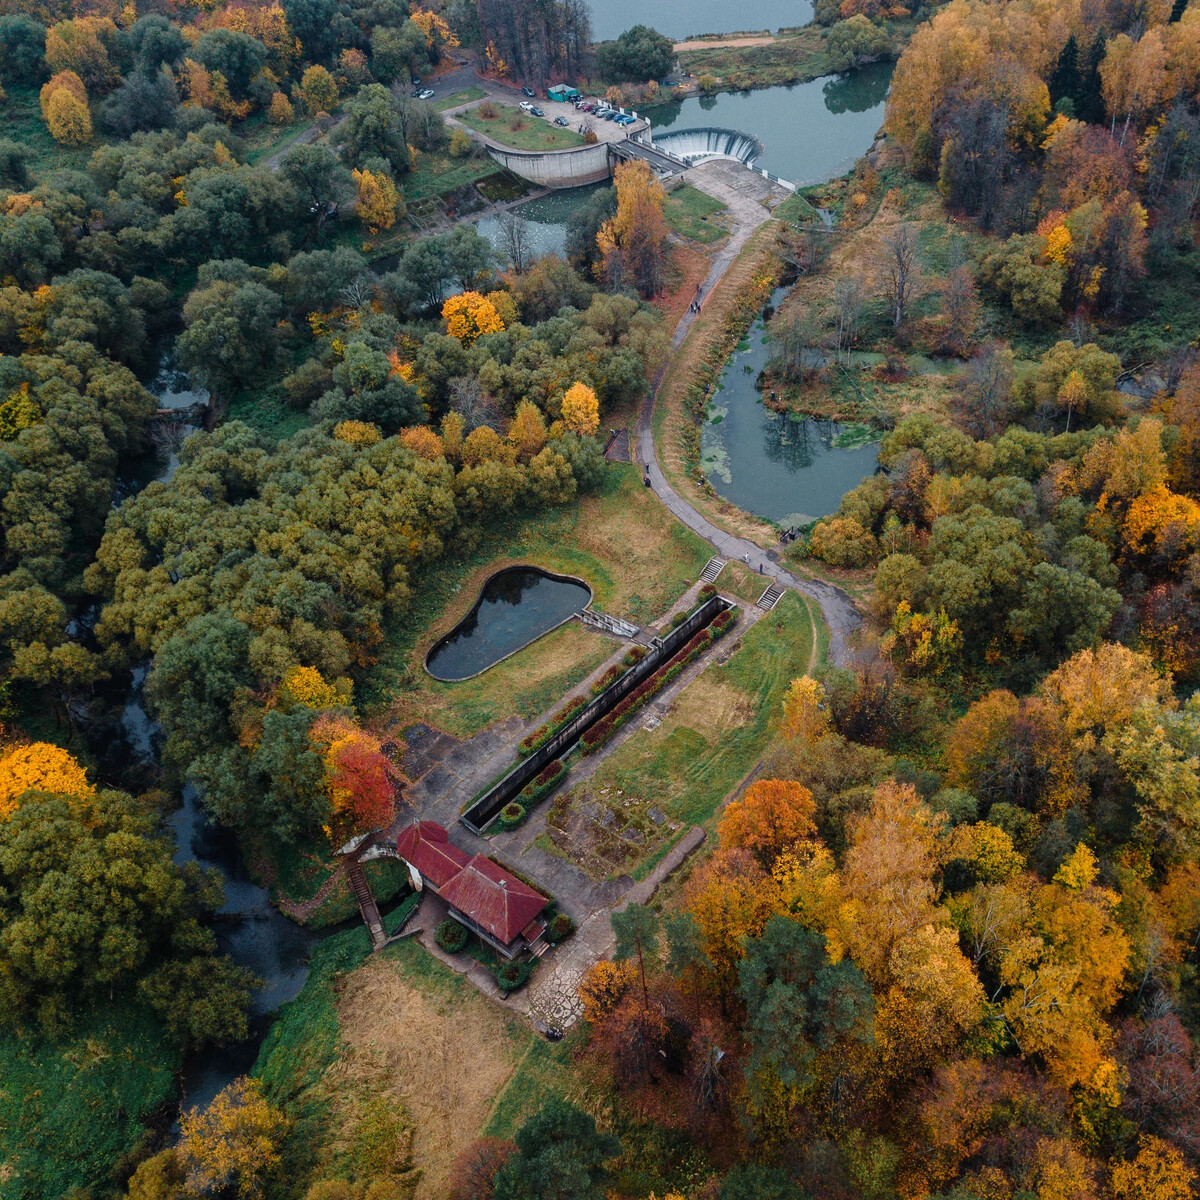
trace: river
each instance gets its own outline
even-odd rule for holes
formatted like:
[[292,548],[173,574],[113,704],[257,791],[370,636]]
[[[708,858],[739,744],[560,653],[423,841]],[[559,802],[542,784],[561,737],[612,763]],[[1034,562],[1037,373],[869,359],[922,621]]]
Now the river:
[[594,41],[611,40],[635,25],[645,25],[677,40],[708,33],[758,32],[807,25],[813,17],[811,0],[758,0],[746,9],[731,5],[725,0],[590,0],[591,30]]

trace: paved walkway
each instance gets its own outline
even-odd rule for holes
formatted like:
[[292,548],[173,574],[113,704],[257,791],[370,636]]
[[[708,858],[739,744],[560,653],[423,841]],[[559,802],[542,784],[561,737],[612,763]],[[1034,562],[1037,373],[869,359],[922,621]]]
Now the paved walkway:
[[[819,580],[803,580],[773,560],[774,551],[718,528],[673,489],[659,467],[652,429],[652,418],[657,386],[646,398],[638,420],[636,435],[636,460],[644,466],[655,494],[675,517],[711,544],[722,557],[741,561],[790,589],[812,597],[818,603],[830,632],[830,656],[837,665],[846,665],[854,657],[847,639],[861,621],[849,597],[838,587]],[[753,196],[729,192],[722,180],[723,173],[706,172],[706,163],[687,172],[688,182],[726,203],[736,223],[728,242],[716,258],[701,288],[701,306],[753,234],[771,216],[768,210]],[[671,340],[674,350],[681,346],[698,315],[689,310],[680,321]]]

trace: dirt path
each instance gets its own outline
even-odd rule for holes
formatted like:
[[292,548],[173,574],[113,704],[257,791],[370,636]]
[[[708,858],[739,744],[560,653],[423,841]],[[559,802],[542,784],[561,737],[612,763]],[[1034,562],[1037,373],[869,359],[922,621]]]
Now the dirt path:
[[774,43],[777,39],[773,36],[760,36],[758,37],[738,38],[717,40],[713,39],[694,39],[674,44],[673,51],[677,53],[715,48],[733,47],[738,48],[750,48]]

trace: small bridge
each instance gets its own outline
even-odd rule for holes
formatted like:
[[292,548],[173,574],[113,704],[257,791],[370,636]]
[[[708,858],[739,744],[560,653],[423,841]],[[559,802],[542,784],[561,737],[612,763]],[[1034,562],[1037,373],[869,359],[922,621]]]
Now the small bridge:
[[623,141],[609,144],[611,158],[622,161],[629,161],[636,158],[648,162],[659,177],[667,179],[682,175],[691,164],[656,145],[652,145],[631,137]]

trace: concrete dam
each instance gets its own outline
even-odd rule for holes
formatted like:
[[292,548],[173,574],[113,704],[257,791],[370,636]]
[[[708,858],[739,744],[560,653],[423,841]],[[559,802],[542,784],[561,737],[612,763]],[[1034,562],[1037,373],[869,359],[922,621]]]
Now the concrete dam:
[[711,127],[669,131],[653,137],[654,147],[691,165],[716,158],[730,160],[750,167],[764,152],[764,147],[756,138],[741,131]]

